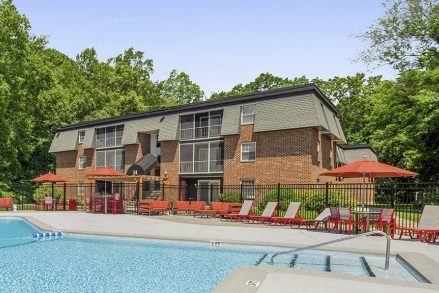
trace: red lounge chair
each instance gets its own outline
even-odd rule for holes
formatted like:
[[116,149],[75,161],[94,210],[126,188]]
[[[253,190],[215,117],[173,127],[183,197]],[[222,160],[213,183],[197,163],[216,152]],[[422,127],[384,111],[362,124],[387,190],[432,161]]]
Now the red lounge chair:
[[271,221],[272,218],[274,213],[277,208],[278,204],[277,202],[268,202],[264,209],[263,213],[259,216],[253,215],[249,215],[247,219],[248,219],[249,223],[250,221],[254,223],[256,222],[259,223],[263,223]]
[[322,224],[324,225],[325,229],[329,229],[328,228],[329,219],[331,218],[331,213],[330,208],[326,208],[313,220],[304,220],[305,224],[308,228],[312,228],[316,229]]
[[151,215],[151,213],[157,213],[157,214],[166,212],[170,210],[170,203],[171,202],[167,201],[151,200],[153,201],[142,201],[139,203],[139,207],[138,212],[141,213],[148,213],[148,215]]
[[237,211],[238,213],[242,206],[242,204],[232,203],[226,202],[222,202],[221,205],[221,209],[218,213],[219,216],[222,217],[233,212],[231,211],[235,209],[238,207],[239,207],[238,211]]
[[190,202],[188,201],[174,201],[173,204],[173,214],[177,214],[178,212],[182,212],[189,213],[190,207]]
[[108,200],[108,207],[110,212],[114,214],[117,213],[122,213],[122,199],[120,193],[115,193],[113,198],[109,199]]
[[298,213],[301,203],[299,202],[290,202],[290,203],[284,216],[282,217],[271,217],[270,222],[270,223],[279,224],[288,224],[292,225],[295,223],[299,223],[299,228],[301,224],[305,224],[305,222],[302,218],[298,217]]
[[223,207],[223,203],[219,202],[211,202],[210,205],[210,209],[205,209],[195,210],[194,213],[194,218],[197,214],[202,215],[206,215],[208,218],[210,214],[211,215],[215,216],[220,213],[221,213]]
[[243,220],[248,219],[248,218],[250,214],[253,203],[253,200],[245,200],[239,212],[240,213],[233,213],[227,214],[222,217],[223,218],[227,220]]
[[203,210],[205,209],[206,203],[205,201],[191,201],[188,212],[189,212],[189,214],[196,211]]
[[145,200],[143,200],[139,201],[138,212],[139,214],[148,213],[151,209],[151,207],[153,200],[149,199]]
[[411,239],[418,239],[423,242],[435,242],[439,236],[439,206],[425,205],[417,228],[398,227],[396,230],[399,231],[399,240],[404,235],[408,234]]

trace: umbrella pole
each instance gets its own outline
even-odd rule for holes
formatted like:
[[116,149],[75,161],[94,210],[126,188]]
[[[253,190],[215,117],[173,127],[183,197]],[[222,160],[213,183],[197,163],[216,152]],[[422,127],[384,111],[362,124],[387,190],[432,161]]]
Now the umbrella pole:
[[[52,191],[51,189],[52,197],[52,206],[54,203],[54,182],[52,182]],[[53,209],[53,206],[52,207]]]

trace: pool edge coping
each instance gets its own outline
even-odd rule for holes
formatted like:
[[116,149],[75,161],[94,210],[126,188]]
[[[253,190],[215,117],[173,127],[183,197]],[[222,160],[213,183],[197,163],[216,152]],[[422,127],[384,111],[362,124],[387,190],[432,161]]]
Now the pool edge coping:
[[[254,267],[246,267],[237,269],[227,276],[225,280],[212,290],[213,293],[244,292],[257,292],[260,286],[269,274],[275,274],[279,273],[298,276],[317,277],[345,281],[345,280],[361,282],[367,284],[372,284],[396,286],[417,289],[426,289],[439,291],[439,286],[438,284],[407,282],[396,280],[380,278],[374,278],[363,276],[359,276],[343,274],[332,272],[328,272],[312,271],[287,268],[261,267]],[[257,286],[250,286],[245,284],[249,281],[260,284]]]

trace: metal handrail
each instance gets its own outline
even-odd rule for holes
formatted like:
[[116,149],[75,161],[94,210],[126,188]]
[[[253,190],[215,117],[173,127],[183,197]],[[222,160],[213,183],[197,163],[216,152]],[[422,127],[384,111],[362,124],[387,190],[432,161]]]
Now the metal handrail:
[[289,253],[312,249],[326,245],[345,241],[357,238],[364,236],[374,235],[375,234],[379,234],[386,237],[386,243],[385,266],[385,270],[389,270],[390,248],[390,240],[391,240],[390,236],[386,233],[382,231],[372,231],[360,234],[343,238],[320,243],[308,246],[301,248],[292,249],[292,250],[278,252],[273,254],[270,260],[269,264],[273,265],[274,263],[274,258],[278,256],[279,255],[287,254]]

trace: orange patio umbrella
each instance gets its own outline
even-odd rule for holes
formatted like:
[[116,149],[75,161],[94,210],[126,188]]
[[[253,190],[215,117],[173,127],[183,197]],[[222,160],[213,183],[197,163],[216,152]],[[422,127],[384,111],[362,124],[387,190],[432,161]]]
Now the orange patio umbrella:
[[53,201],[54,189],[54,184],[58,182],[66,182],[66,180],[62,177],[50,172],[47,173],[42,175],[35,178],[31,180],[32,182],[43,183],[52,183],[52,199]]
[[366,177],[371,178],[383,178],[406,177],[412,177],[418,175],[417,173],[406,170],[382,163],[376,161],[366,160],[360,160],[322,173],[318,176],[327,176],[347,178],[363,178],[363,183]]
[[100,167],[95,170],[89,171],[90,172],[86,173],[86,177],[117,177],[124,176],[126,175],[112,168],[108,167]]
[[364,196],[364,185],[366,177],[371,178],[384,178],[407,177],[412,177],[418,175],[417,173],[406,170],[382,163],[375,161],[368,160],[364,159],[334,169],[326,172],[320,173],[319,176],[329,176],[341,178],[363,178],[361,193],[362,200]]

